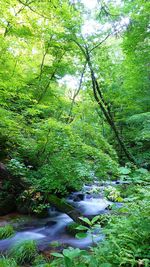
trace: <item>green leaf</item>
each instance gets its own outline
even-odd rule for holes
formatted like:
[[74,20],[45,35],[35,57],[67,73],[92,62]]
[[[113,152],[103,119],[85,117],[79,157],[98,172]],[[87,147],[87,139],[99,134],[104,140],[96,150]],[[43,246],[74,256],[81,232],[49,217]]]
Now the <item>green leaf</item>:
[[82,250],[78,249],[80,248],[73,249],[75,248],[70,248],[68,249],[64,249],[63,251],[63,255],[68,258],[71,259],[75,258],[76,257],[77,257],[82,254]]
[[60,253],[54,252],[56,253],[51,253],[51,255],[59,258],[64,258],[64,256]]
[[81,226],[76,227],[77,230],[84,230],[82,231],[86,230],[89,230],[89,228],[85,226],[79,225]]
[[89,225],[91,225],[91,223],[89,219],[85,217],[80,217],[80,219]]
[[120,174],[122,174],[126,175],[130,173],[131,171],[129,168],[125,167],[120,167],[119,170]]
[[85,238],[87,237],[87,233],[78,233],[77,235],[76,233],[76,238],[80,239]]
[[98,216],[96,216],[92,219],[91,223],[93,224],[97,222],[100,218],[99,214]]

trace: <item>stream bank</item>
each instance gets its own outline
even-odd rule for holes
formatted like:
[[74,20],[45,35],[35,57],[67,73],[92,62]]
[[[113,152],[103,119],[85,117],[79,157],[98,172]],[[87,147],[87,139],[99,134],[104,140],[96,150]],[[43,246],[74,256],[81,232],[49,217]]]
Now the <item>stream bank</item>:
[[[45,251],[48,249],[53,247],[53,242],[58,242],[61,247],[68,246],[76,247],[81,248],[87,248],[92,245],[92,239],[90,233],[86,238],[78,239],[68,233],[67,228],[73,221],[68,215],[58,212],[54,207],[49,210],[49,217],[43,219],[30,216],[25,216],[18,214],[14,214],[7,216],[0,217],[0,225],[11,224],[15,229],[15,234],[10,238],[0,240],[0,251],[2,254],[11,249],[15,245],[20,242],[27,240],[35,240],[37,244],[39,251]],[[113,204],[117,207],[120,207],[122,204],[118,202],[113,202],[106,199],[104,195],[104,190],[110,186],[114,187],[121,182],[117,181],[111,181],[103,182],[94,181],[93,185],[85,185],[82,190],[83,191],[73,193],[66,199],[68,203],[75,207],[76,210],[80,211],[83,216],[86,217],[91,218],[97,215],[108,213],[110,213],[109,206]],[[104,239],[104,236],[101,231],[96,232],[94,239],[96,243]]]

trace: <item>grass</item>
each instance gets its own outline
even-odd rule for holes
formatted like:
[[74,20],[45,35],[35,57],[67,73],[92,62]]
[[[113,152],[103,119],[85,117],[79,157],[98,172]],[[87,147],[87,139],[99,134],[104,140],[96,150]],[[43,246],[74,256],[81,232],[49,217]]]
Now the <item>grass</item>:
[[34,261],[38,254],[37,251],[36,243],[35,242],[31,240],[32,241],[25,241],[21,243],[19,243],[12,248],[10,252],[10,256],[15,259],[15,261],[19,264],[30,264]]
[[3,239],[5,239],[12,236],[15,232],[12,226],[10,225],[5,225],[7,226],[0,227],[0,240]]
[[0,260],[0,267],[18,267],[18,266],[14,259],[9,259],[5,257],[1,257]]

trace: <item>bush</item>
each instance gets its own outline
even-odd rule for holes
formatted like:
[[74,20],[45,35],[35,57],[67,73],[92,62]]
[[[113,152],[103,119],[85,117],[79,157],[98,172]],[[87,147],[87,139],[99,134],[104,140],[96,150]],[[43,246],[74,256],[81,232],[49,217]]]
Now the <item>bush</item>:
[[10,252],[10,256],[14,258],[18,264],[29,264],[33,262],[38,254],[37,253],[36,243],[33,241],[25,241],[21,243],[20,243],[13,247],[11,251]]
[[7,225],[3,227],[0,227],[0,239],[5,239],[12,236],[15,232],[12,226],[11,225]]

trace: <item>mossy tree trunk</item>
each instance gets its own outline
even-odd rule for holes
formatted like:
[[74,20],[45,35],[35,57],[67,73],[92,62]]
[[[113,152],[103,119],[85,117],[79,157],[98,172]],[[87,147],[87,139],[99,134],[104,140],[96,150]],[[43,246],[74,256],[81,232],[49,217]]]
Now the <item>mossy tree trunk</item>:
[[65,213],[75,222],[79,224],[86,225],[86,223],[81,220],[80,217],[83,217],[81,213],[74,208],[73,206],[66,202],[66,200],[58,198],[58,197],[54,195],[49,195],[47,199],[50,204],[55,207],[56,207],[57,210],[61,212]]

